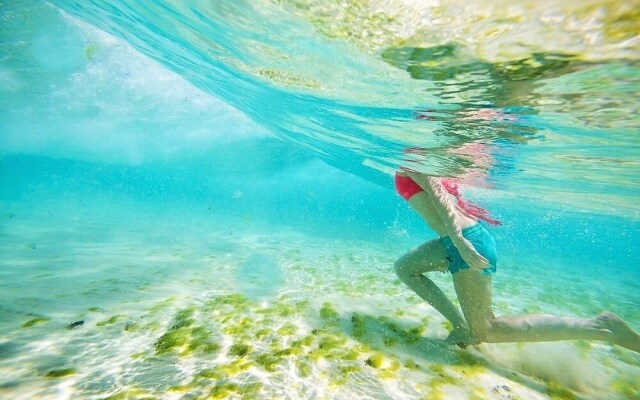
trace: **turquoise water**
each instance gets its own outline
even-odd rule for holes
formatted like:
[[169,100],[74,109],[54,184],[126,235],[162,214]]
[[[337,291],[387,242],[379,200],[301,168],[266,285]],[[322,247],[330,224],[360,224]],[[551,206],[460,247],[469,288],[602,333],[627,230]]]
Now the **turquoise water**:
[[[638,355],[603,343],[488,344],[464,351],[444,345],[448,329],[444,319],[404,287],[393,274],[393,261],[413,246],[435,237],[394,193],[390,172],[407,163],[424,172],[463,177],[465,192],[505,222],[494,230],[500,257],[494,288],[496,313],[544,312],[587,317],[609,308],[640,329],[640,259],[636,250],[640,237],[640,144],[637,140],[640,78],[636,3],[619,2],[483,4],[355,1],[163,2],[88,1],[82,2],[0,2],[0,398],[349,398],[612,399],[639,398]],[[453,298],[449,275],[434,277]],[[424,154],[402,152],[408,147],[423,148]]]

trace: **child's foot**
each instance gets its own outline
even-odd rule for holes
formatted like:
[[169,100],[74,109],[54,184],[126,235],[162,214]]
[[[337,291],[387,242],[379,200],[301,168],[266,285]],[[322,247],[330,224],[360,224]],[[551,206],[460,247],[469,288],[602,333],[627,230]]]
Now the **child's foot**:
[[463,328],[454,328],[447,337],[445,341],[450,344],[454,344],[462,348],[466,348],[466,346],[479,344],[479,342],[475,339],[470,330]]
[[595,317],[595,324],[597,328],[609,330],[613,335],[611,342],[636,352],[640,353],[640,335],[629,326],[623,320],[613,313],[609,312],[604,312]]

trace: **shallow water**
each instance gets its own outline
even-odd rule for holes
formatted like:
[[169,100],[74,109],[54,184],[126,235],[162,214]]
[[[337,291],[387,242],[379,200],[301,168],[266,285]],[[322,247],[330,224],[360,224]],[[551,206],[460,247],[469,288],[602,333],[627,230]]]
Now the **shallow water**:
[[[587,317],[608,308],[640,329],[640,281],[638,183],[638,34],[633,2],[478,4],[398,2],[164,2],[162,6],[114,1],[60,2],[29,1],[0,5],[0,317],[0,398],[346,398],[615,399],[638,398],[640,357],[608,344],[583,342],[484,345],[463,351],[443,344],[449,329],[444,319],[401,284],[393,272],[393,261],[409,249],[434,236],[393,192],[389,172],[410,159],[423,171],[466,176],[464,191],[505,222],[493,231],[498,241],[499,265],[493,284],[497,314],[548,313]],[[454,298],[449,275],[438,274],[433,278]],[[426,148],[428,157],[402,152],[406,147]]]
[[[640,359],[629,352],[603,344],[575,343],[510,345],[485,345],[479,350],[461,351],[444,344],[448,326],[443,319],[400,284],[392,272],[393,261],[419,238],[400,237],[386,230],[340,238],[291,226],[213,215],[205,208],[157,210],[158,205],[114,196],[105,197],[84,192],[74,199],[49,197],[48,205],[28,200],[8,207],[12,214],[3,218],[1,311],[3,396],[14,398],[102,398],[117,395],[127,398],[189,398],[202,396],[252,398],[403,398],[469,396],[484,398],[547,398],[549,394],[590,398],[625,398],[624,393],[634,393]],[[624,280],[593,268],[592,276],[565,267],[566,259],[529,259],[513,256],[502,259],[495,281],[495,308],[499,314],[545,311],[585,317],[608,307],[631,321],[637,320],[637,278]],[[453,296],[450,277],[439,274],[435,279]],[[239,273],[260,261],[261,274]],[[84,324],[70,330],[67,325],[80,320]],[[68,376],[51,377],[57,371]]]

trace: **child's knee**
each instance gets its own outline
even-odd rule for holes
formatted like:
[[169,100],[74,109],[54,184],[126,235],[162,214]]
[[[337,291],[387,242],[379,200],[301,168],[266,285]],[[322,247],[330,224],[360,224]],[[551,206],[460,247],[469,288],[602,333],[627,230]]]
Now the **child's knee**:
[[415,270],[407,260],[405,256],[400,258],[394,264],[394,270],[397,275],[400,279],[404,281],[406,279],[411,278],[417,275]]
[[403,262],[403,258],[399,258],[401,259],[396,260],[394,264],[394,270],[397,276],[402,279],[406,274],[406,263]]

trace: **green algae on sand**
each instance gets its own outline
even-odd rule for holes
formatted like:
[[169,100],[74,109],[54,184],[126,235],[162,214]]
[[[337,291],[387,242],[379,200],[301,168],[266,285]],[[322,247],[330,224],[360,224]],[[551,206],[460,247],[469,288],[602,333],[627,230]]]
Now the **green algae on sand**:
[[177,312],[171,325],[164,334],[159,337],[154,344],[155,346],[156,354],[178,353],[182,356],[186,356],[197,350],[210,354],[218,351],[220,347],[218,343],[213,342],[210,337],[211,333],[208,329],[202,326],[195,326],[195,320],[193,317],[196,311],[194,307],[187,307]]
[[127,318],[123,315],[115,315],[106,320],[100,321],[96,323],[96,326],[101,327],[112,325],[117,323]]
[[232,356],[243,357],[244,357],[251,352],[251,346],[248,345],[243,343],[237,343],[232,345],[229,349],[228,354]]
[[566,388],[557,382],[552,380],[546,381],[546,388],[547,392],[552,400],[574,400],[578,398],[572,391]]
[[28,328],[44,324],[50,321],[50,319],[46,317],[36,317],[22,324],[23,329],[24,328]]
[[339,318],[339,314],[337,312],[330,303],[323,303],[323,304],[320,310],[319,314],[322,319],[328,322],[332,322],[338,319]]
[[46,374],[46,377],[51,378],[57,378],[76,374],[77,370],[74,368],[67,368],[63,369],[54,369],[50,371]]

